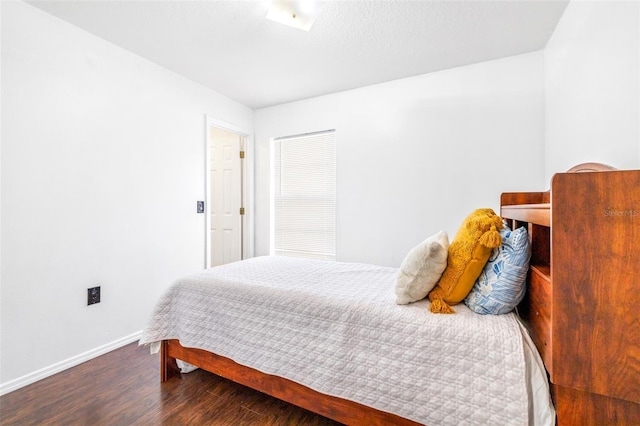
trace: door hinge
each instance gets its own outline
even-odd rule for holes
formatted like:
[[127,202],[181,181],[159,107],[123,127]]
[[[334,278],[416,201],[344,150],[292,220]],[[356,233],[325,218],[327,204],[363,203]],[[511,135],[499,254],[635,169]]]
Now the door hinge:
[[245,208],[243,207],[240,208],[240,213],[238,214],[243,215],[245,214]]
[[241,150],[240,153],[240,158],[243,159],[245,158],[245,151]]

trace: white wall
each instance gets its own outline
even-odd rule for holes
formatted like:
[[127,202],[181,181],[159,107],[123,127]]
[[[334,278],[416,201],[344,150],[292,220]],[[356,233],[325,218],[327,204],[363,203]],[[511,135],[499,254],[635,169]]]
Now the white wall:
[[[2,237],[1,239],[2,231],[2,197],[1,193],[2,183],[2,121],[2,102],[0,99],[0,309],[2,306],[2,258]],[[2,324],[2,316],[0,313],[0,373],[2,369],[2,348],[1,344]],[[2,87],[2,56],[0,53],[0,90]],[[2,21],[2,5],[0,1],[0,26]],[[2,31],[0,31],[0,46],[2,46]],[[0,378],[0,384],[2,381]]]
[[[50,369],[141,331],[159,294],[179,275],[204,267],[204,215],[196,215],[196,201],[204,197],[205,114],[252,132],[254,111],[123,50],[24,3],[2,2],[2,184],[1,344],[0,389],[7,391],[39,375],[38,369]],[[86,288],[101,285],[102,303],[86,307]]]
[[398,266],[411,247],[442,228],[453,237],[462,219],[475,208],[488,207],[498,209],[500,192],[510,190],[540,190],[544,185],[544,111],[543,52],[529,54],[483,63],[258,110],[255,114],[256,168],[256,254],[269,254],[269,146],[270,138],[335,128],[337,144],[337,252],[339,261],[353,261]]
[[548,181],[554,173],[564,171],[576,164],[583,162],[603,162],[622,169],[640,168],[640,103],[639,88],[640,72],[639,59],[640,55],[639,6],[638,1],[577,1],[573,0],[567,7],[545,50],[546,132],[546,168],[545,175]]

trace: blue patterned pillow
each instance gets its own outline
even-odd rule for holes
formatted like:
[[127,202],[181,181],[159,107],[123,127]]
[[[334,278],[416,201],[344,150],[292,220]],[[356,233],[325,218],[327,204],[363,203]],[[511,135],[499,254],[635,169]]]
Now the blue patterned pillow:
[[500,247],[494,249],[488,261],[465,301],[466,305],[475,312],[481,314],[504,314],[512,311],[523,298],[526,290],[526,278],[529,266],[531,251],[529,240],[526,228],[521,227],[512,232],[507,225],[500,233],[503,239]]

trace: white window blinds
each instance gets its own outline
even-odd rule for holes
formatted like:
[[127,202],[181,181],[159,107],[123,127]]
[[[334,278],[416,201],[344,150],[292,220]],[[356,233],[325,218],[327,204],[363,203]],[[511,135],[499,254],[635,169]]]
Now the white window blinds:
[[336,260],[336,167],[335,130],[316,133],[275,139],[272,146],[273,152],[273,185],[272,254],[286,256]]

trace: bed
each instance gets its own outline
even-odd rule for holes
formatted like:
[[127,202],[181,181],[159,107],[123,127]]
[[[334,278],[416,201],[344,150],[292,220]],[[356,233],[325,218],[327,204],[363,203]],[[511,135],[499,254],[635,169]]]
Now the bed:
[[485,424],[555,424],[555,413],[550,398],[546,372],[534,344],[516,315],[477,315],[461,304],[456,306],[456,315],[436,315],[429,312],[429,300],[402,306],[396,304],[393,289],[398,269],[365,264],[322,261],[267,256],[254,258],[202,271],[177,281],[160,299],[139,343],[161,352],[161,377],[163,381],[180,374],[175,360],[183,361],[346,424],[427,424],[434,425]]

